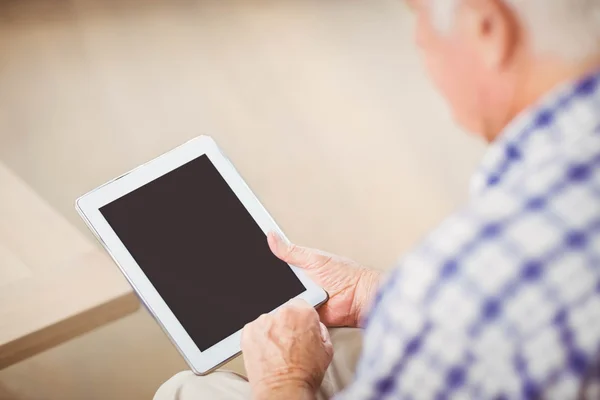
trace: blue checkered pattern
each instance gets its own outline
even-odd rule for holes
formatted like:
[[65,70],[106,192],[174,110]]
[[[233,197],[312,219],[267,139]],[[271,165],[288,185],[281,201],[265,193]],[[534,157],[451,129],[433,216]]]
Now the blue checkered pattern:
[[472,182],[471,199],[466,207],[449,218],[402,261],[379,293],[367,324],[364,350],[355,381],[337,399],[572,399],[579,398],[600,399],[600,77],[599,73],[578,82],[561,87],[535,107],[516,118],[489,150]]

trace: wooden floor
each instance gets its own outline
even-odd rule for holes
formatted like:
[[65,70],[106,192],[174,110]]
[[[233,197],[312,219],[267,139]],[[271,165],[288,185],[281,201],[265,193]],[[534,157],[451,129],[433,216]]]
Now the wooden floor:
[[[72,205],[76,196],[199,134],[212,134],[292,240],[347,255],[374,267],[385,268],[466,197],[468,177],[482,152],[482,145],[454,127],[441,100],[427,83],[412,42],[412,17],[400,0],[173,0],[169,1],[115,0],[15,0],[0,2],[0,159],[33,186],[47,201],[81,229]],[[148,399],[163,380],[186,366],[148,314],[141,312],[0,372],[0,399],[115,399]]]

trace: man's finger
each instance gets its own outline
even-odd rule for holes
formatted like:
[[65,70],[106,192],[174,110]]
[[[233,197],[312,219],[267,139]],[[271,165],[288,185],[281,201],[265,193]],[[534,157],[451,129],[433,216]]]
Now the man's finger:
[[327,328],[323,323],[319,322],[321,337],[322,341],[325,343],[331,342],[331,340],[329,332]]
[[321,267],[331,261],[331,257],[330,255],[320,251],[292,244],[288,242],[275,232],[270,232],[268,235],[268,242],[272,252],[280,259],[288,263],[298,267],[308,269]]
[[288,306],[298,308],[312,308],[312,306],[305,300],[297,297],[292,299],[288,302]]
[[320,323],[320,327],[321,337],[325,351],[332,357],[334,352],[334,350],[329,331],[326,326],[322,323]]

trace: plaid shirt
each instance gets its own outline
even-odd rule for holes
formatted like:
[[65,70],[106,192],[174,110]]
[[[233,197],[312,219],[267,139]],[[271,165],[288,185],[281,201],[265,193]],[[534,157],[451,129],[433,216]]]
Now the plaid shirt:
[[355,381],[336,399],[576,399],[600,399],[600,77],[599,73],[578,82],[561,87],[536,106],[515,119],[488,151],[472,182],[472,195],[468,205],[443,223],[403,260],[379,293],[367,324],[363,354]]

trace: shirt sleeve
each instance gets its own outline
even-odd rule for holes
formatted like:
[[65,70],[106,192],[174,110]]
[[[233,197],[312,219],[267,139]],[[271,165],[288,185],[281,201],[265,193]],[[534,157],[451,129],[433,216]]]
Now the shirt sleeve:
[[[384,399],[509,398],[573,398],[589,371],[595,368],[593,358],[600,347],[600,297],[595,286],[599,281],[598,264],[590,263],[588,256],[598,251],[582,251],[580,240],[568,231],[550,227],[550,217],[530,212],[522,202],[500,191],[483,201],[470,206],[449,218],[399,264],[381,290],[368,318],[362,357],[357,370],[356,380],[335,399],[340,400]],[[598,232],[589,229],[586,238],[598,237]],[[576,200],[569,207],[577,209]]]
[[[453,246],[465,244],[473,237],[475,226],[469,222],[466,212],[462,212],[450,218],[424,243],[402,260],[380,291],[368,319],[362,358],[357,371],[357,379],[337,399],[357,399],[412,398],[415,394],[424,399],[441,397],[451,388],[458,388],[466,383],[468,363],[472,357],[466,345],[466,327],[479,312],[479,299],[475,299],[472,293],[461,286],[446,284],[457,279],[460,261],[451,254]],[[454,234],[445,236],[449,231]]]

